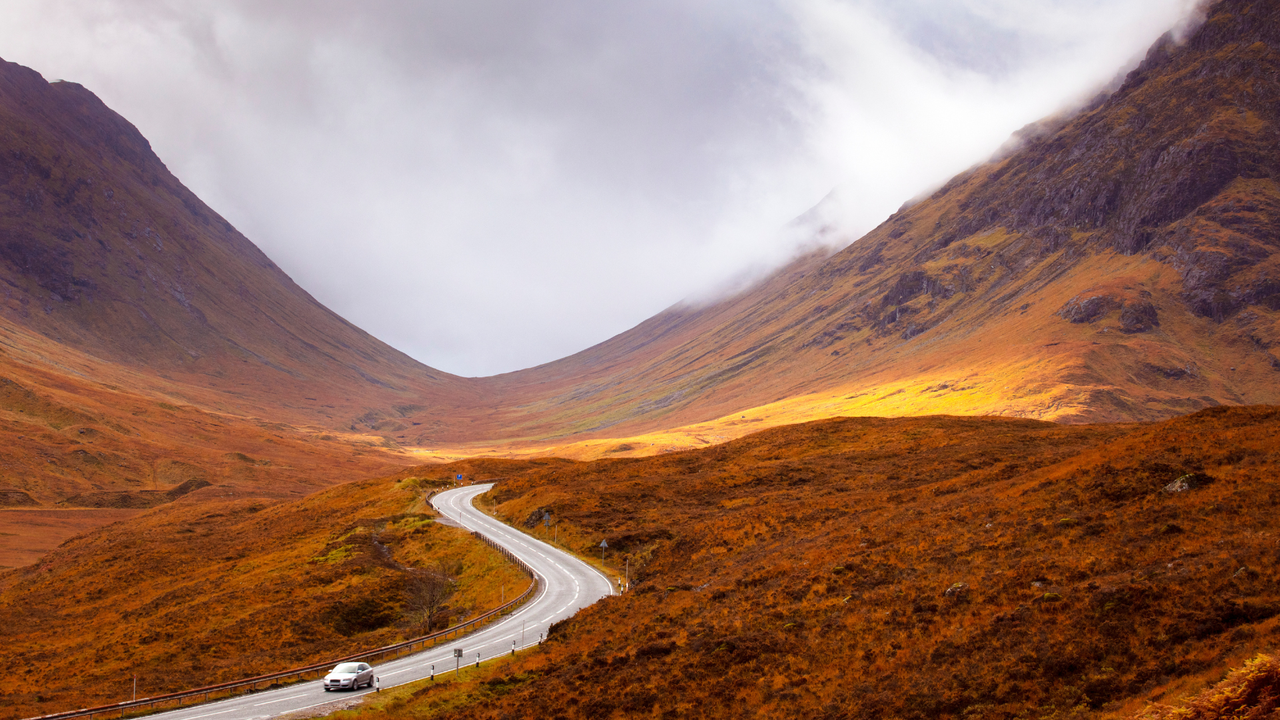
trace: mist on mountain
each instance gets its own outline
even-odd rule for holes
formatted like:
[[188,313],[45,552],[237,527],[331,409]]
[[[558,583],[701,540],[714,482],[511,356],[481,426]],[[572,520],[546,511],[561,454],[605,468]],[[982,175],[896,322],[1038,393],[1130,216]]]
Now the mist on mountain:
[[1016,129],[1103,83],[1187,11],[1184,0],[1127,0],[1121,3],[912,2],[676,3],[583,7],[568,3],[472,3],[454,9],[399,1],[377,5],[227,2],[208,7],[149,2],[70,3],[13,2],[0,35],[0,56],[85,85],[140,128],[175,174],[325,305],[420,361],[458,374],[483,375],[549,362],[611,337],[682,299],[706,294],[752,268],[776,267],[793,257],[791,238],[776,231],[839,187],[839,244],[854,241],[912,197],[989,155]]

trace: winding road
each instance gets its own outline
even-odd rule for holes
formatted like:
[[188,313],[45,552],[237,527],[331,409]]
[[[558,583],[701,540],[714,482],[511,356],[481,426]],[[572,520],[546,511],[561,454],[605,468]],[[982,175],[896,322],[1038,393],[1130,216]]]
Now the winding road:
[[[611,584],[600,572],[571,555],[513,529],[475,509],[472,504],[474,498],[491,488],[491,483],[457,488],[440,493],[432,499],[432,505],[445,517],[467,529],[479,532],[524,560],[539,576],[541,587],[536,597],[507,618],[471,634],[426,651],[374,666],[383,689],[429,677],[434,664],[436,675],[452,672],[455,667],[454,649],[463,648],[462,666],[474,666],[478,656],[481,661],[536,645],[552,623],[562,620],[613,592]],[[347,698],[360,696],[373,690],[325,692],[320,681],[316,680],[156,714],[149,717],[167,720],[258,720],[312,708]]]

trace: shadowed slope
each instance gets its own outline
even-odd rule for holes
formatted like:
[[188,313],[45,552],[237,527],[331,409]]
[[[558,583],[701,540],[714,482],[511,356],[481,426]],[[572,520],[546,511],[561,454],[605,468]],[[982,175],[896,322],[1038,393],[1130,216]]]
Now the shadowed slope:
[[[396,418],[428,408],[446,417],[457,404],[476,405],[468,381],[429,369],[371,337],[317,303],[256,248],[173,177],[135,128],[78,84],[46,82],[33,70],[0,61],[0,442],[0,505],[143,509],[193,491],[195,496],[236,494],[280,498],[389,470],[407,462],[385,438],[352,431],[354,418],[366,418],[376,431],[399,427]],[[2,565],[25,564],[75,529],[48,525],[44,537],[33,537],[21,511],[0,517]]]
[[172,176],[136,129],[78,84],[45,82],[36,72],[11,63],[0,64],[0,293],[0,318],[108,362],[145,369],[158,377],[149,389],[183,393],[210,409],[267,415],[282,420],[339,424],[366,413],[394,414],[394,406],[421,409],[468,398],[462,379],[427,368],[380,342],[321,306],[248,241]]

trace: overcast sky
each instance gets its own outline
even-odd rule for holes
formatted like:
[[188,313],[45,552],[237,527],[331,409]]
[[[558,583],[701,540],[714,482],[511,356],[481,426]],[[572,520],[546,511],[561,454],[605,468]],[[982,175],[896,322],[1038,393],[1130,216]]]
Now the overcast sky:
[[789,257],[806,238],[787,223],[836,189],[826,214],[839,224],[833,242],[850,243],[908,200],[990,155],[1015,129],[1093,93],[1189,12],[1190,0],[580,0],[353,1],[311,0],[0,0],[0,57],[88,87],[140,129],[173,172],[327,306],[385,341],[434,367],[462,375],[488,375],[548,362],[598,343],[685,299],[699,300]]

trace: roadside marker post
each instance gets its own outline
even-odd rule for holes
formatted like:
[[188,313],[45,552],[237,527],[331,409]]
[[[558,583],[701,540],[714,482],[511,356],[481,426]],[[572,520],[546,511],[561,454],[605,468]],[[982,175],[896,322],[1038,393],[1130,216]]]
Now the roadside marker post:
[[513,656],[515,655],[517,642],[513,639],[512,644],[511,655]]
[[454,650],[455,662],[455,679],[460,675],[460,661],[463,656],[463,648],[457,648]]
[[435,673],[434,665],[433,663],[430,667],[430,679],[433,683],[434,679]]
[[480,666],[480,659],[481,657],[479,651],[476,656],[476,662],[475,667],[478,669]]

